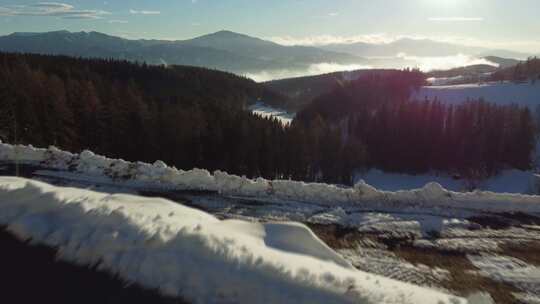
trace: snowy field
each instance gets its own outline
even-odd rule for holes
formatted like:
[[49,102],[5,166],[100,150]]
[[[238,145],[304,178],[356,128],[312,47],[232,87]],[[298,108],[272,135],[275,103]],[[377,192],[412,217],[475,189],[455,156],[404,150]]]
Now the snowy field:
[[291,123],[294,118],[295,114],[294,113],[290,113],[284,110],[278,109],[272,107],[259,102],[253,105],[249,108],[252,112],[262,117],[267,118],[277,118],[282,124],[287,125]]
[[430,86],[422,87],[418,92],[414,92],[412,98],[422,100],[426,97],[432,99],[436,97],[440,100],[447,103],[458,104],[464,102],[467,98],[476,99],[483,97],[487,101],[499,104],[509,104],[513,103],[530,107],[533,111],[540,103],[540,81],[533,85],[529,83],[525,84],[516,84],[509,82],[503,83],[467,84],[462,85],[436,86]]

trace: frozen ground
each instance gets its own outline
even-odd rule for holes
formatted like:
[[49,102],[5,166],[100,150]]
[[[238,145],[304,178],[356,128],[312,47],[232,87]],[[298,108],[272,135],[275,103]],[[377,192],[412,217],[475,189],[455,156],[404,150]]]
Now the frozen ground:
[[[437,184],[431,183],[419,189],[393,192],[378,190],[364,183],[359,183],[353,188],[343,188],[322,184],[309,184],[286,181],[251,180],[218,172],[210,173],[203,170],[183,171],[168,167],[159,161],[155,164],[131,163],[109,159],[86,152],[80,155],[72,154],[54,149],[40,149],[18,146],[19,160],[24,164],[19,171],[27,177],[59,185],[65,185],[109,193],[130,193],[153,197],[164,197],[180,204],[201,210],[221,220],[239,220],[255,223],[283,222],[299,222],[310,227],[314,233],[337,253],[338,257],[325,250],[295,249],[287,246],[299,237],[277,244],[280,250],[313,254],[317,252],[341,265],[349,263],[365,273],[386,277],[465,297],[480,291],[489,293],[496,303],[533,303],[540,296],[534,271],[524,271],[520,268],[534,269],[540,265],[540,196],[486,192],[461,193],[446,190]],[[506,276],[514,279],[502,280],[492,274],[481,261],[491,256],[511,259],[523,267],[507,268]],[[9,145],[0,145],[0,158],[5,162],[0,168],[0,175],[14,174],[13,155],[15,148]],[[527,284],[517,283],[524,276],[530,276]]]
[[287,125],[291,123],[294,118],[295,114],[294,113],[290,113],[284,110],[278,109],[272,107],[259,102],[251,106],[250,109],[253,113],[266,118],[276,118],[284,124]]

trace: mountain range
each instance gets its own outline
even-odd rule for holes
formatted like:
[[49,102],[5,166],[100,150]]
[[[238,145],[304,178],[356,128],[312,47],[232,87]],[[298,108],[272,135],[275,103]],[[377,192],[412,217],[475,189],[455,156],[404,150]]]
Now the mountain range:
[[404,38],[391,42],[378,44],[361,42],[353,43],[348,43],[330,44],[321,46],[322,49],[339,52],[342,52],[364,57],[391,57],[401,53],[409,56],[428,57],[451,56],[458,54],[463,54],[472,55],[480,57],[491,56],[505,57],[521,59],[527,58],[530,54],[506,50],[489,49],[482,47],[476,47],[437,41],[426,39],[418,39]]
[[292,46],[284,46],[268,41],[228,31],[222,31],[188,40],[171,41],[163,40],[130,40],[97,32],[78,32],[56,31],[41,33],[14,33],[0,38],[0,50],[10,52],[36,53],[85,57],[106,57],[136,61],[142,61],[152,64],[167,64],[200,66],[241,73],[266,69],[301,68],[313,64],[323,62],[334,62],[340,64],[350,64],[365,61],[353,55],[324,50],[314,47]]
[[356,66],[360,65],[364,66],[390,68],[400,68],[408,66],[415,66],[414,60],[397,56],[400,52],[411,56],[449,56],[457,54],[469,54],[480,56],[503,54],[507,57],[523,58],[526,54],[507,51],[500,51],[474,47],[470,47],[428,40],[403,39],[384,44],[355,43],[349,44],[332,44],[318,47],[298,46],[285,46],[269,41],[229,31],[222,31],[186,40],[171,41],[167,40],[132,40],[96,32],[81,32],[56,31],[40,33],[15,33],[0,37],[0,51],[64,55],[80,57],[93,57],[121,59],[156,64],[190,65],[222,70],[244,75],[261,71],[284,70],[308,70],[311,66],[322,63],[331,63],[339,67]]

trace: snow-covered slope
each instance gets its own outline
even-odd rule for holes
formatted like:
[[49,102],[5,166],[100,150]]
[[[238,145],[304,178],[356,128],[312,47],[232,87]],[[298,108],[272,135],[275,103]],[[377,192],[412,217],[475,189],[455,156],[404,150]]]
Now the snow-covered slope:
[[417,92],[413,92],[413,98],[422,100],[426,97],[430,99],[436,97],[443,102],[455,104],[464,102],[467,98],[476,99],[483,97],[487,101],[499,104],[509,104],[514,103],[529,107],[534,110],[537,105],[540,105],[540,81],[534,85],[528,84],[516,84],[509,82],[503,83],[469,84],[460,85],[438,86],[429,86],[423,87]]
[[59,258],[83,265],[99,264],[99,268],[117,274],[125,280],[158,289],[163,294],[182,297],[194,303],[429,303],[464,303],[468,301],[436,291],[403,283],[356,270],[314,236],[310,230],[301,224],[283,223],[260,224],[237,221],[221,221],[210,215],[163,199],[152,199],[126,195],[112,195],[71,188],[61,188],[34,181],[12,177],[0,177],[0,223],[21,239],[32,239],[32,242],[59,248]]
[[65,171],[72,170],[78,174],[77,178],[98,181],[102,183],[112,183],[141,188],[153,188],[177,190],[197,190],[212,191],[225,195],[295,201],[332,206],[357,206],[373,208],[400,207],[444,208],[444,207],[497,212],[525,212],[540,213],[540,196],[476,191],[472,192],[455,192],[444,189],[440,184],[431,182],[419,189],[390,192],[378,190],[361,180],[353,187],[349,188],[320,183],[308,183],[286,180],[249,179],[217,171],[212,174],[206,170],[196,169],[185,171],[170,167],[160,161],[150,164],[139,162],[133,163],[117,159],[111,159],[86,151],[79,154],[74,154],[52,147],[48,149],[40,149],[29,146],[15,146],[7,144],[0,144],[0,161],[12,162],[17,161]]

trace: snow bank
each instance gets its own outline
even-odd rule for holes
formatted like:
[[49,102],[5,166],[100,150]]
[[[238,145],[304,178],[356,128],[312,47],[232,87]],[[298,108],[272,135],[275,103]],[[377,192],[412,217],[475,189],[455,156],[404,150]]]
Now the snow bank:
[[[308,183],[285,180],[267,180],[260,178],[253,180],[217,171],[212,174],[206,170],[196,169],[185,171],[170,167],[160,161],[150,164],[140,162],[134,163],[99,156],[87,150],[79,154],[73,154],[53,148],[39,149],[29,146],[12,146],[8,144],[0,144],[0,161],[12,162],[16,159],[22,162],[60,170],[70,169],[92,180],[98,179],[113,183],[121,183],[138,187],[156,187],[160,189],[213,191],[228,195],[298,201],[333,206],[351,205],[368,208],[400,207],[455,208],[499,212],[523,212],[540,213],[540,196],[476,191],[467,193],[455,192],[444,189],[440,184],[431,182],[419,189],[390,192],[378,190],[360,180],[353,188],[318,183]],[[538,183],[529,181],[526,186]]]
[[400,173],[389,173],[376,169],[372,169],[362,174],[357,174],[356,179],[360,178],[371,185],[379,189],[387,191],[409,190],[421,188],[429,182],[436,182],[442,185],[447,189],[454,191],[460,191],[465,188],[461,182],[452,178],[452,177],[443,175],[427,174],[412,175]]
[[[373,169],[362,174],[358,174],[356,178],[361,178],[378,189],[388,191],[409,190],[421,188],[428,183],[432,182],[436,182],[440,184],[446,189],[454,191],[463,191],[467,188],[466,181],[462,179],[458,180],[447,175],[423,174],[414,175],[398,173],[388,173],[377,169]],[[535,193],[540,194],[536,189],[535,183],[536,177],[532,171],[523,171],[512,169],[503,171],[499,174],[489,178],[478,185],[479,190],[506,193],[520,193],[524,194],[531,193]]]
[[[304,225],[288,223],[271,223],[265,224],[236,221],[221,221],[210,215],[166,200],[125,195],[111,195],[78,189],[54,187],[43,183],[14,177],[0,177],[0,223],[19,238],[59,248],[59,259],[83,265],[97,264],[98,268],[118,275],[129,282],[136,282],[150,288],[156,288],[165,295],[180,296],[194,303],[437,303],[468,303],[464,299],[355,270],[342,258],[324,244]],[[102,159],[96,159],[102,164],[107,163]],[[95,157],[87,153],[87,159]]]
[[531,188],[533,192],[533,193],[538,194],[540,195],[540,174],[534,174],[531,181]]

